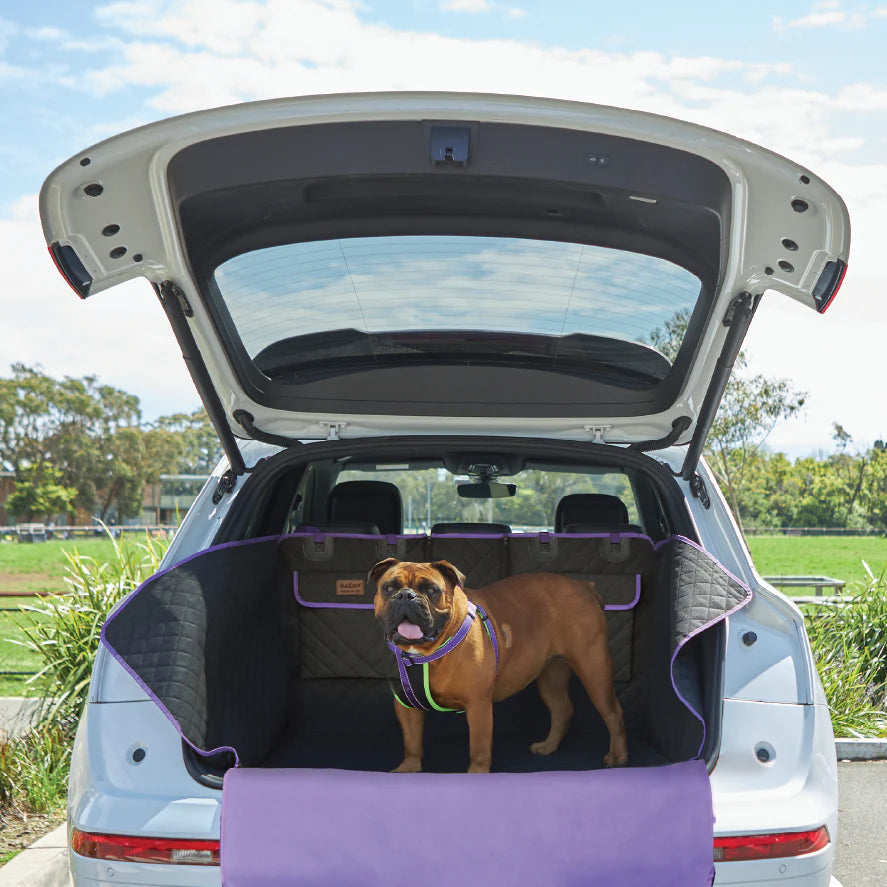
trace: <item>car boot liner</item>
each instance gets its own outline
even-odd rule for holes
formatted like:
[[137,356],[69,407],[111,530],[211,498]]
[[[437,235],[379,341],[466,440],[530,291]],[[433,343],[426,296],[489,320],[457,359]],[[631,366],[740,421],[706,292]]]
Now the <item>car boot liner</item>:
[[[708,630],[751,599],[751,591],[694,543],[680,536],[658,542],[634,533],[375,536],[308,531],[216,546],[158,573],[118,605],[105,624],[101,640],[167,716],[194,753],[234,765],[225,774],[222,805],[222,874],[225,887],[285,884],[381,884],[397,872],[427,867],[428,828],[457,826],[463,841],[445,840],[456,852],[443,855],[434,883],[478,883],[481,877],[509,878],[515,883],[586,884],[708,884],[712,875],[712,805],[705,760],[706,713],[715,710],[719,648]],[[403,752],[388,682],[396,673],[394,659],[375,621],[367,570],[388,557],[411,561],[449,560],[465,573],[469,590],[515,573],[552,572],[593,581],[606,607],[616,688],[628,728],[629,768],[601,770],[607,732],[579,684],[570,687],[577,714],[560,750],[546,758],[530,755],[528,745],[546,734],[549,718],[533,686],[495,707],[492,776],[466,776],[468,744],[464,714],[427,713],[424,774],[389,774]]]

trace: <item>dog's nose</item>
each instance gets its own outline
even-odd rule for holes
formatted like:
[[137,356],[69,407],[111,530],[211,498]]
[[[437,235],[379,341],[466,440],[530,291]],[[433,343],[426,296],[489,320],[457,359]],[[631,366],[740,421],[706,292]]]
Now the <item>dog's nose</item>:
[[415,600],[417,596],[416,592],[411,589],[403,588],[393,595],[393,600],[401,600],[408,602]]

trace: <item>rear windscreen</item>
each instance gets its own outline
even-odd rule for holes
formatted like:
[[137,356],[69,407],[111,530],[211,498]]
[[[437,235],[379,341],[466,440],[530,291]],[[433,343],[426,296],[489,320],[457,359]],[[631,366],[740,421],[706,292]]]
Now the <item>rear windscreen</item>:
[[544,368],[609,377],[608,382],[639,388],[654,386],[667,375],[671,363],[656,349],[675,318],[689,318],[700,295],[701,280],[680,266],[649,255],[584,244],[514,238],[438,235],[362,237],[280,245],[244,253],[225,262],[215,270],[214,281],[249,358],[270,378],[353,371],[362,365],[405,365],[444,361]]

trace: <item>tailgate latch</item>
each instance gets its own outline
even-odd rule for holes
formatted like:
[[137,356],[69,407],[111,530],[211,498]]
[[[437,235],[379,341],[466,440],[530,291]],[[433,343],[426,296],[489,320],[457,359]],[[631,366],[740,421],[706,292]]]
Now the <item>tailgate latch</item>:
[[611,430],[612,426],[608,425],[595,426],[593,425],[585,425],[583,430],[592,435],[593,443],[604,445],[606,443],[605,434]]

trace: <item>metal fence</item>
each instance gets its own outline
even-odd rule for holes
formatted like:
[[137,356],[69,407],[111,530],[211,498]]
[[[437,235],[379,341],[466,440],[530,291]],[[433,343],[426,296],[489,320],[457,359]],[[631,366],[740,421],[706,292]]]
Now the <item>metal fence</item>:
[[746,536],[763,535],[810,536],[859,536],[878,537],[887,536],[887,528],[871,528],[865,529],[861,528],[807,527],[788,527],[776,528],[764,527],[760,528],[746,527],[742,529]]

